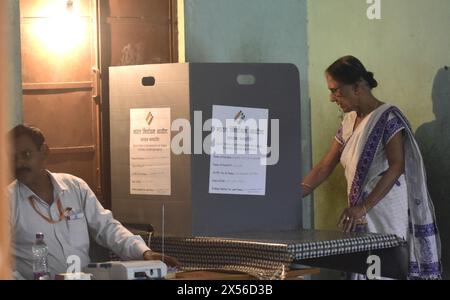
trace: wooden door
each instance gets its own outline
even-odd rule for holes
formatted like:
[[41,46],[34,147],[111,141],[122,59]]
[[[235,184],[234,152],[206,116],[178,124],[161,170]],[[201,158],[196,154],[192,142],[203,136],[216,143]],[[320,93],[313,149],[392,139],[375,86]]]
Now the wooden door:
[[96,0],[21,0],[21,35],[22,51],[23,111],[24,122],[42,128],[51,150],[47,168],[54,172],[70,173],[84,179],[102,201],[100,161],[99,122],[99,110],[96,92],[95,72],[98,68],[97,57]]

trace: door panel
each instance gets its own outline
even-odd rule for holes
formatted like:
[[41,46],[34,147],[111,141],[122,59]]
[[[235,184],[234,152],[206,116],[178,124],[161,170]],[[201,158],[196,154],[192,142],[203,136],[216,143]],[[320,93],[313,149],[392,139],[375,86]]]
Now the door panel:
[[111,65],[116,66],[145,64],[149,62],[154,63],[166,63],[171,61],[170,54],[170,46],[169,42],[165,43],[161,43],[167,36],[166,26],[159,25],[144,21],[137,22],[117,21],[111,21],[111,29],[114,34],[112,37],[111,44],[112,49],[116,49],[111,54]]
[[[33,18],[50,17],[54,15],[58,15],[62,9],[66,7],[68,1],[62,0],[20,0],[20,13],[22,18]],[[74,5],[73,7],[79,15],[84,16],[92,16],[92,5],[91,1],[79,0],[74,0]]]
[[42,91],[38,93],[33,93],[29,92],[23,96],[24,112],[27,122],[34,124],[41,124],[40,127],[46,135],[47,141],[51,148],[56,148],[90,146],[95,145],[95,133],[90,126],[81,126],[84,124],[91,124],[95,117],[96,111],[92,106],[91,91],[56,92],[50,93],[47,91]]
[[92,68],[94,65],[92,44],[93,36],[93,30],[90,18],[83,17],[75,22],[80,26],[77,30],[78,37],[76,41],[69,41],[69,36],[62,38],[59,36],[66,33],[59,29],[54,31],[49,28],[57,25],[58,20],[50,20],[50,18],[38,18],[22,19],[21,29],[22,51],[23,77],[23,82],[27,84],[40,83],[72,82],[91,81]]

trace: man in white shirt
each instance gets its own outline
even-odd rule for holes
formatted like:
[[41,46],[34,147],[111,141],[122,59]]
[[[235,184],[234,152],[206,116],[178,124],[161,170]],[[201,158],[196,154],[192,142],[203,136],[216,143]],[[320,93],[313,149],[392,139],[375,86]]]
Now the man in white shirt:
[[72,256],[80,257],[81,267],[86,266],[90,261],[89,253],[90,243],[89,234],[99,244],[111,250],[125,260],[162,260],[170,266],[179,266],[176,259],[151,251],[141,237],[134,235],[113,218],[111,211],[104,209],[88,185],[81,179],[71,175],[52,173],[45,169],[45,164],[49,149],[45,142],[44,134],[37,128],[23,125],[19,125],[10,131],[13,154],[13,163],[16,180],[8,188],[11,205],[11,213],[10,218],[13,237],[13,253],[16,265],[16,271],[26,279],[33,279],[32,260],[32,247],[37,232],[43,233],[45,242],[49,248],[48,262],[51,278],[60,273],[66,273],[69,266],[67,259]]

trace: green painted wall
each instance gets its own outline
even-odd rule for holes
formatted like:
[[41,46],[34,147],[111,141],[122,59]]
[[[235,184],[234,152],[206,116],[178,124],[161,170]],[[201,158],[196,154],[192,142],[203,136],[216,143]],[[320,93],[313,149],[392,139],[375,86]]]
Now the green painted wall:
[[[253,62],[292,63],[296,64],[300,72],[302,104],[302,145],[304,171],[309,170],[311,158],[309,98],[308,94],[307,73],[307,15],[306,0],[185,0],[185,48],[187,62]],[[312,223],[312,205],[310,200],[305,200],[303,210],[305,227],[310,227]]]
[[7,10],[6,14],[8,19],[6,23],[7,25],[1,28],[1,32],[2,36],[9,36],[9,41],[5,49],[8,54],[9,59],[7,61],[6,65],[2,66],[10,76],[9,75],[8,85],[9,97],[8,102],[9,114],[7,122],[9,129],[22,122],[22,101],[21,68],[20,30],[20,8],[19,1],[13,0],[7,0],[5,6]]
[[[450,196],[449,182],[450,166],[450,128],[449,124],[450,108],[450,72],[443,67],[450,66],[450,1],[446,0],[382,0],[381,12],[382,20],[368,20],[366,12],[370,4],[362,0],[309,0],[308,4],[309,66],[309,87],[311,97],[312,125],[313,163],[317,163],[325,152],[339,124],[341,115],[335,104],[330,103],[323,72],[335,59],[347,54],[355,55],[373,72],[380,85],[375,91],[376,96],[401,108],[412,124],[414,130],[419,129],[416,135],[423,150],[429,176],[429,186],[436,208],[443,245],[444,263],[448,264],[449,242]],[[340,166],[330,180],[315,192],[315,226],[320,229],[333,229],[342,210],[346,204],[345,180]]]

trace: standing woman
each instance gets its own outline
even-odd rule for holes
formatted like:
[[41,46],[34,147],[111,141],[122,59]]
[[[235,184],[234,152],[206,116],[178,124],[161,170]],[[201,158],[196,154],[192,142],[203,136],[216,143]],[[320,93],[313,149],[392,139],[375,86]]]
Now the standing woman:
[[328,151],[323,158],[302,181],[303,197],[307,196],[329,176],[340,161],[344,168],[347,182],[348,206],[340,216],[339,225],[347,232],[354,231],[393,234],[406,239],[409,249],[409,279],[437,279],[441,278],[440,242],[433,205],[428,193],[424,168],[422,158],[408,121],[397,107],[381,102],[370,91],[378,85],[373,73],[369,72],[358,59],[352,56],[345,56],[333,63],[325,72],[328,87],[331,92],[331,102],[335,102],[346,115]]

